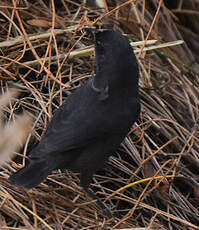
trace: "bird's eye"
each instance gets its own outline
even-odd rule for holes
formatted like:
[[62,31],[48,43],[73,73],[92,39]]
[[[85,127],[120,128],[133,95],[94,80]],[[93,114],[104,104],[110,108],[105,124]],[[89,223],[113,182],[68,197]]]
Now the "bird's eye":
[[105,44],[99,40],[97,40],[96,43],[98,51],[103,52],[104,52],[105,48]]
[[102,44],[101,41],[98,40],[96,41],[97,45],[101,46],[100,45]]

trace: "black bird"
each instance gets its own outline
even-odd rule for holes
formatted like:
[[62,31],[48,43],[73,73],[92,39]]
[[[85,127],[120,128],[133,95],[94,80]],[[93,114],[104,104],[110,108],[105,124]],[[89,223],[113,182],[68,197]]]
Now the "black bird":
[[[90,79],[73,93],[66,100],[55,113],[39,143],[29,154],[29,163],[24,167],[10,177],[11,184],[29,189],[34,187],[41,183],[54,169],[69,169],[80,173],[80,179],[81,185],[93,198],[97,198],[89,187],[94,173],[100,169],[108,158],[119,146],[140,114],[140,105],[138,84],[139,76],[138,63],[128,39],[119,32],[104,30],[103,31],[90,29],[94,34],[96,57],[96,75]],[[103,204],[99,202],[100,206],[104,208]]]

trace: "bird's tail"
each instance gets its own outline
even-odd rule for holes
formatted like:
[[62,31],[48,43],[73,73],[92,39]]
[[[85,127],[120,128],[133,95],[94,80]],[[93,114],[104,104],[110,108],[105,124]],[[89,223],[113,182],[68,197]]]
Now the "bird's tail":
[[36,161],[32,160],[29,164],[12,175],[11,175],[9,179],[11,184],[15,186],[22,187],[29,189],[36,187],[39,184],[51,173],[54,168],[49,163],[49,162],[43,160],[41,161]]

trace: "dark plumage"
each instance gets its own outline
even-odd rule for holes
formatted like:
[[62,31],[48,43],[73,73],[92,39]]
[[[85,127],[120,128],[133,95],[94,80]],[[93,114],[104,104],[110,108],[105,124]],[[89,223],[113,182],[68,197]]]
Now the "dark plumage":
[[31,152],[29,156],[29,163],[23,168],[10,177],[11,184],[18,186],[22,186],[28,189],[35,187],[45,179],[53,170],[58,168],[69,169],[80,173],[81,186],[93,197],[95,197],[88,188],[94,173],[100,169],[108,158],[119,146],[140,114],[140,105],[138,87],[139,74],[137,61],[132,49],[127,38],[121,35],[121,33],[107,30],[101,31],[95,30],[94,35],[95,39],[96,61],[96,75],[70,95],[59,109],[55,113],[39,143]]

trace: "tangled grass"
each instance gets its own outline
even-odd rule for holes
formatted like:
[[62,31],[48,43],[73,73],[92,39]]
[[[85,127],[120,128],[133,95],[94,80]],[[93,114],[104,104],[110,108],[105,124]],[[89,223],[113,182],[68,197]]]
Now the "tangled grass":
[[[2,0],[0,4],[0,87],[2,93],[12,85],[20,87],[21,93],[16,101],[5,109],[4,116],[5,120],[13,119],[24,110],[29,112],[34,120],[32,133],[26,140],[24,147],[20,150],[15,159],[1,169],[0,174],[0,226],[2,230],[39,229],[134,229],[141,227],[145,229],[199,229],[199,213],[198,209],[199,193],[199,138],[198,113],[199,83],[198,79],[199,67],[198,42],[199,38],[198,19],[199,3],[195,0],[186,1],[140,0],[97,1],[104,7],[99,9],[90,1],[75,1],[71,0],[51,1]],[[92,44],[81,30],[84,25],[89,26],[97,25],[102,28],[111,28],[119,30],[125,34],[133,41],[144,41],[138,47],[137,56],[140,66],[140,91],[142,102],[142,112],[139,120],[133,127],[120,148],[108,161],[106,167],[95,176],[92,186],[96,193],[112,208],[116,218],[108,219],[101,214],[98,206],[80,189],[78,175],[68,171],[55,171],[42,183],[36,188],[29,191],[11,186],[8,181],[9,175],[24,165],[26,154],[39,140],[54,112],[71,92],[78,87],[94,73],[94,60]],[[177,40],[185,40],[183,44],[170,47],[166,45],[158,50],[158,45],[170,42],[178,44]],[[148,40],[157,40],[151,52]]]

